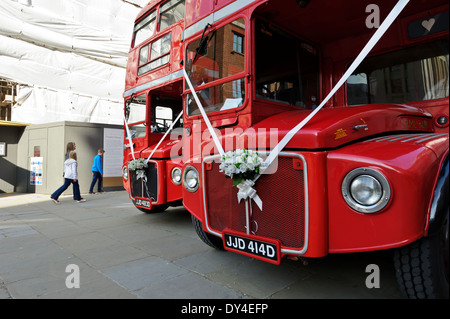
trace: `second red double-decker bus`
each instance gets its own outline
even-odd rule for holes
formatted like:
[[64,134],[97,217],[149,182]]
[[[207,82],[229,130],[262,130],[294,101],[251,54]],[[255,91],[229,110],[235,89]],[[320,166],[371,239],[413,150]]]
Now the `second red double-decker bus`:
[[126,73],[126,85],[124,94],[125,104],[125,124],[124,128],[125,140],[124,164],[123,168],[124,186],[136,206],[145,212],[159,212],[164,210],[169,206],[175,206],[182,205],[181,188],[181,140],[169,138],[174,134],[168,130],[182,127],[181,120],[175,123],[182,111],[182,73],[180,63],[183,57],[182,40],[185,4],[183,0],[153,0],[140,12],[136,19]]

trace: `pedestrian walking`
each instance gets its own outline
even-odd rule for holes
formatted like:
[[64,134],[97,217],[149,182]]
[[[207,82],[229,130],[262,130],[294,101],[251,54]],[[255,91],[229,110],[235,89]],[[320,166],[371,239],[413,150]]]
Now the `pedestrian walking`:
[[[76,150],[76,144],[73,142],[68,142],[66,146],[66,150],[65,157],[64,161],[68,160],[71,152]],[[64,170],[62,175],[63,177],[64,179]]]
[[98,193],[102,193],[103,192],[102,188],[102,184],[103,176],[102,178],[103,173],[102,164],[102,158],[105,151],[102,147],[98,151],[97,155],[94,157],[93,162],[92,168],[93,178],[90,187],[89,194],[94,194],[93,190],[96,182],[98,182],[97,189],[98,189]]
[[77,155],[75,151],[71,151],[68,159],[64,163],[64,176],[65,180],[63,185],[53,193],[50,197],[55,204],[60,204],[59,197],[72,183],[73,185],[73,198],[79,203],[87,201],[81,197],[78,181],[77,162]]
[[75,151],[76,147],[76,144],[73,142],[69,142],[66,147],[65,160],[69,159],[69,156],[72,151]]

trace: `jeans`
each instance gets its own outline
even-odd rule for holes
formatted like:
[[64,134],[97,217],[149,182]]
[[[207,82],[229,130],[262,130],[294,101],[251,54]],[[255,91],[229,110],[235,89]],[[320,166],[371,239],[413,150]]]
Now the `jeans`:
[[73,196],[74,200],[81,200],[81,196],[79,186],[78,181],[75,181],[72,179],[65,178],[65,180],[64,184],[51,195],[51,198],[57,200],[62,193],[71,185],[69,184],[73,184]]
[[98,192],[101,192],[102,190],[102,175],[101,173],[96,171],[92,171],[93,173],[93,177],[90,188],[89,192],[92,193],[95,185],[98,179]]

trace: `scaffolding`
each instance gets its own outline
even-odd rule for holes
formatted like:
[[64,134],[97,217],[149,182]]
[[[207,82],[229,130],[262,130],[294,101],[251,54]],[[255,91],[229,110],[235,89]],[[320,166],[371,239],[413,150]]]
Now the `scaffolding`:
[[0,78],[0,120],[7,121],[11,121],[11,111],[16,99],[17,92],[16,87],[17,84],[13,82],[6,79]]

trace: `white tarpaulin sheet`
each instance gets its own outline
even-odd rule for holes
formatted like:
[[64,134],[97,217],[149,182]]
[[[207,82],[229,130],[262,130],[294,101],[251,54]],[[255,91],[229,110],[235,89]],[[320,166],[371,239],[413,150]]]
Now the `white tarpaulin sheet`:
[[37,124],[64,120],[118,124],[122,124],[123,114],[123,95],[125,78],[125,70],[135,17],[147,1],[142,0],[19,0],[0,0],[0,78],[5,78],[24,85],[18,86],[19,102],[12,108],[12,121]]

